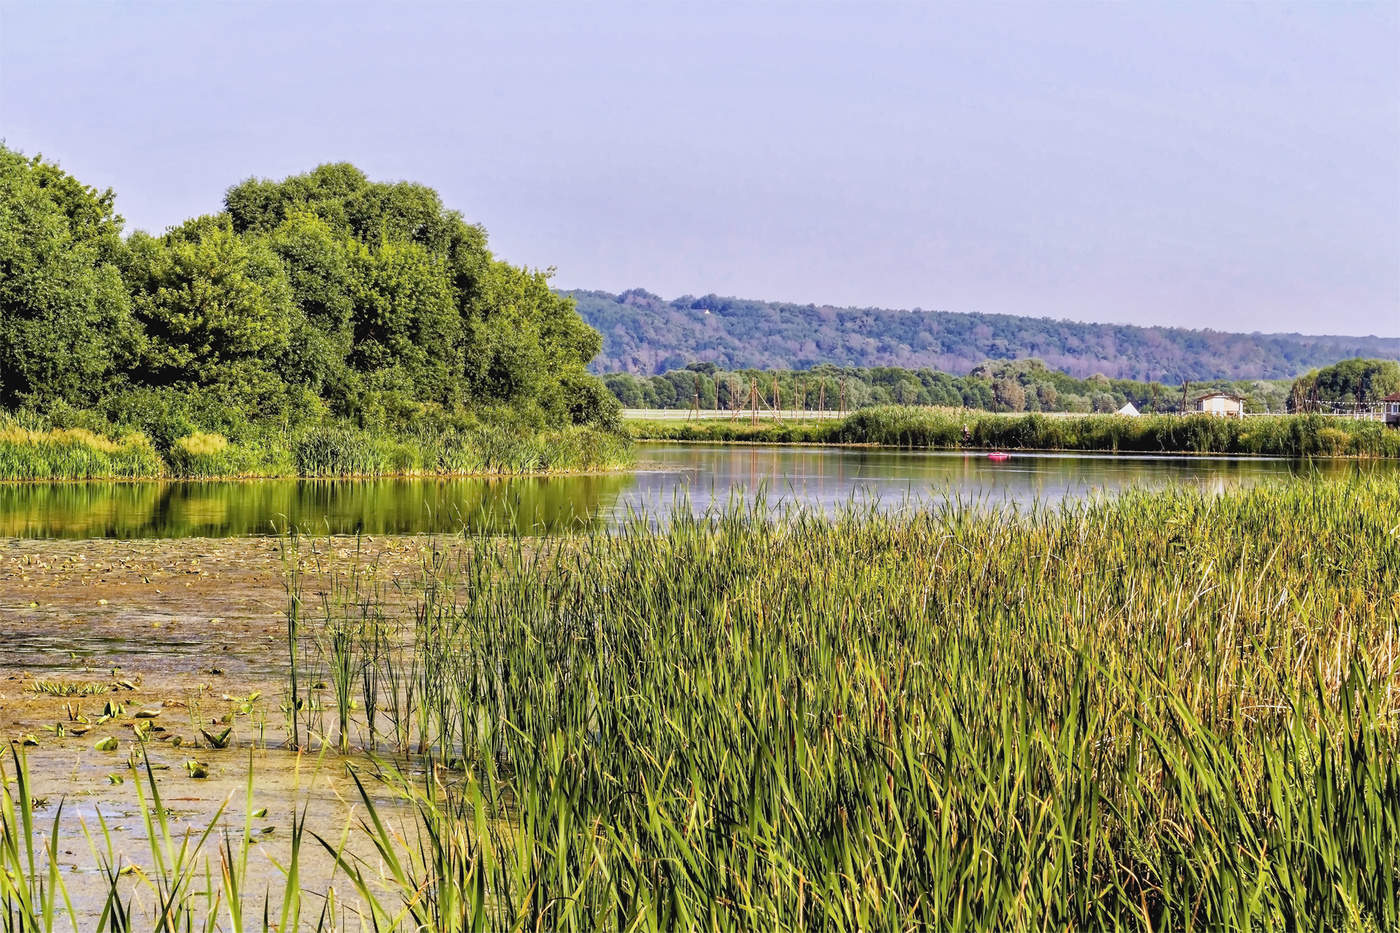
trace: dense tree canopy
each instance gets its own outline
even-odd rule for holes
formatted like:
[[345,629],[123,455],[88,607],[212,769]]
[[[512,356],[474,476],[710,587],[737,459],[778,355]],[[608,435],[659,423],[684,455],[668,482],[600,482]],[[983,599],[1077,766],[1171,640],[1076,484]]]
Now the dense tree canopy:
[[0,406],[12,407],[23,400],[61,398],[87,403],[114,372],[133,362],[124,356],[132,334],[129,296],[118,267],[123,247],[112,191],[99,192],[81,184],[49,163],[24,157],[0,145]]
[[443,206],[435,190],[414,183],[375,183],[350,164],[332,164],[280,181],[253,179],[229,188],[222,212],[190,220],[157,237],[140,232],[123,239],[112,192],[96,192],[45,161],[0,148],[0,405],[95,407],[110,417],[141,422],[140,410],[180,411],[195,425],[218,428],[242,421],[300,421],[330,416],[382,423],[472,419],[484,413],[538,426],[605,421],[615,417],[616,404],[586,368],[601,341],[576,313],[573,301],[551,290],[548,272],[518,268],[491,256],[484,231]]
[[1130,401],[1142,412],[1175,412],[1204,392],[1219,390],[1245,396],[1248,411],[1283,411],[1288,391],[1287,381],[1207,381],[1183,387],[1105,377],[1100,373],[1083,380],[1046,366],[1041,360],[984,361],[964,377],[929,369],[912,370],[893,367],[837,367],[823,364],[808,370],[724,370],[707,361],[649,377],[617,372],[604,376],[604,382],[624,408],[690,408],[698,392],[701,407],[727,409],[746,406],[755,387],[766,405],[779,397],[784,407],[836,409],[843,401],[848,409],[879,405],[898,404],[962,407],[1001,412],[1114,412]]

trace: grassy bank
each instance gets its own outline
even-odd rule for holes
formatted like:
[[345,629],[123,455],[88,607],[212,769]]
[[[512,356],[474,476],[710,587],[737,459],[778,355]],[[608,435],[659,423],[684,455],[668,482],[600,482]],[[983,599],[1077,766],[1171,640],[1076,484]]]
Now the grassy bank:
[[[350,926],[375,929],[1380,930],[1400,926],[1400,759],[1395,727],[1400,709],[1400,543],[1392,532],[1400,494],[1393,481],[1270,484],[1217,497],[1178,488],[1024,514],[951,508],[896,515],[730,514],[579,538],[473,540],[442,550],[397,604],[351,573],[314,600],[290,577],[285,712],[297,744],[370,747],[381,763],[361,780],[399,788],[408,822],[377,813],[368,791],[354,827],[301,827],[283,846],[326,844],[340,858],[336,909],[365,911]],[[163,885],[181,918],[238,899],[238,833],[210,873]],[[5,903],[54,880],[9,854]],[[250,896],[322,909],[322,900],[289,891]],[[14,814],[4,840],[34,838]],[[130,883],[109,872],[118,904]]]
[[602,470],[619,467],[631,462],[627,438],[602,428],[573,427],[537,432],[489,426],[466,430],[450,429],[393,435],[366,431],[347,426],[320,427],[285,433],[264,431],[233,441],[217,433],[197,431],[174,439],[165,450],[159,450],[145,434],[133,433],[110,437],[85,429],[30,428],[0,421],[0,480],[70,480],[83,479],[384,476],[392,475],[511,474]]
[[682,422],[634,421],[626,426],[639,439],[782,443],[827,443],[866,444],[910,448],[970,448],[1162,453],[1207,453],[1299,457],[1400,457],[1400,432],[1375,421],[1358,421],[1313,415],[1252,416],[1242,419],[1197,415],[1168,415],[1129,417],[1114,415],[1053,416],[1037,415],[998,415],[964,410],[888,406],[859,410],[840,422],[767,421],[754,425],[742,419]]

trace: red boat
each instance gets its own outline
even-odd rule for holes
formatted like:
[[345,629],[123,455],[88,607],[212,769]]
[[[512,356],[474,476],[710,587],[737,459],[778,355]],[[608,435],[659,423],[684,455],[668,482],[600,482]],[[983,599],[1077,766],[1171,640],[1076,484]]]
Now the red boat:
[[987,454],[988,459],[995,461],[1004,461],[1010,459],[1011,454],[1004,452],[994,451]]

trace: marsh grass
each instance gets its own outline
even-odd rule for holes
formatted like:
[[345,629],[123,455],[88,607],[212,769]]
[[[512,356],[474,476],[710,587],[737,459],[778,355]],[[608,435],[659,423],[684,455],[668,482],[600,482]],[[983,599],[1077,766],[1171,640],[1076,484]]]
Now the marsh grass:
[[489,475],[559,472],[585,472],[620,468],[631,463],[630,443],[624,434],[585,426],[535,432],[511,425],[481,425],[468,429],[419,430],[393,434],[375,433],[344,424],[303,429],[289,435],[261,430],[234,442],[220,433],[197,431],[174,439],[160,452],[144,434],[128,434],[116,440],[83,428],[48,429],[24,426],[0,413],[0,480],[46,480],[180,478]]
[[90,681],[73,681],[42,679],[35,679],[26,688],[36,693],[64,697],[78,697],[104,694],[112,691],[113,685],[109,683]]
[[114,440],[80,428],[33,430],[0,418],[0,480],[22,480],[38,478],[70,480],[100,478],[135,478],[162,475],[162,460],[148,438],[139,434],[130,434]]
[[1040,414],[1002,415],[956,409],[885,406],[859,410],[842,421],[766,421],[756,425],[739,420],[629,422],[628,429],[638,438],[685,440],[867,444],[909,448],[978,448],[1160,453],[1207,453],[1289,457],[1400,457],[1400,432],[1375,421],[1360,421],[1314,415],[1252,416],[1240,419],[1200,415],[1152,415],[1133,417],[1114,415],[1049,416]]
[[[344,710],[356,681],[409,711],[379,735],[379,754],[426,757],[444,778],[415,799],[425,837],[414,871],[404,869],[405,911],[445,903],[424,928],[885,929],[1384,929],[1395,928],[1400,782],[1395,752],[1400,490],[1381,479],[1338,483],[1302,480],[1215,497],[1182,488],[1023,513],[949,506],[903,514],[736,511],[572,539],[472,539],[425,565],[411,613],[400,613],[391,639],[411,649],[394,669],[352,637],[333,649],[348,671],[329,687]],[[358,741],[375,749],[372,701]],[[333,607],[321,628],[354,632]]]
[[[445,541],[417,575],[384,588],[369,559],[337,580],[312,613],[289,577],[290,697],[328,696],[300,731],[301,743],[365,748],[370,757],[354,770],[361,818],[348,834],[317,826],[298,838],[325,848],[358,900],[320,917],[315,928],[399,930],[1386,930],[1400,927],[1400,761],[1395,754],[1400,677],[1400,487],[1375,477],[1338,482],[1302,479],[1216,495],[1180,487],[1023,512],[952,504],[888,514],[856,506],[834,515],[743,507],[583,536]],[[21,915],[58,902],[38,860],[13,847],[5,904]],[[391,819],[369,788],[396,788],[409,817]],[[11,807],[6,839],[35,838]]]

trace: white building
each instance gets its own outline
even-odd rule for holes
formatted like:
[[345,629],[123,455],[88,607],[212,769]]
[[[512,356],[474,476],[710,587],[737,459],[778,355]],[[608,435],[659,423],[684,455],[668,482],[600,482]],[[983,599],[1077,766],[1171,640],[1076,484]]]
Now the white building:
[[1117,410],[1116,414],[1132,417],[1136,417],[1139,416],[1139,411],[1131,402],[1127,402],[1124,406]]
[[1242,417],[1244,413],[1245,401],[1244,397],[1221,392],[1215,392],[1199,397],[1196,401],[1196,411],[1209,414],[1223,416]]

